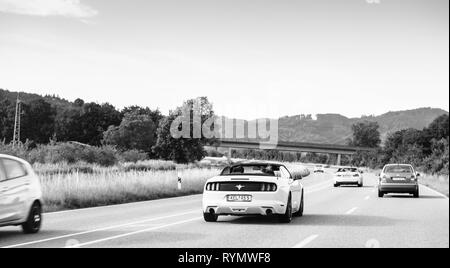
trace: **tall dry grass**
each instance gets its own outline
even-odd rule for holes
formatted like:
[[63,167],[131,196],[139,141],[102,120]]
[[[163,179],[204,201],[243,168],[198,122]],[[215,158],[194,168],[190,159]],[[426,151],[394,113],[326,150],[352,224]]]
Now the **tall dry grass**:
[[431,175],[423,174],[419,179],[420,183],[429,187],[441,193],[442,193],[448,197],[449,195],[449,176],[447,175]]
[[[66,209],[73,209],[118,204],[194,194],[201,193],[206,180],[218,174],[219,169],[205,169],[198,168],[174,170],[140,171],[132,171],[126,172],[113,168],[109,169],[99,169],[93,173],[82,173],[78,172],[68,173],[52,173],[40,175],[42,186],[44,199],[46,207],[46,211],[54,211]],[[178,191],[178,173],[181,173],[182,183],[182,189]]]

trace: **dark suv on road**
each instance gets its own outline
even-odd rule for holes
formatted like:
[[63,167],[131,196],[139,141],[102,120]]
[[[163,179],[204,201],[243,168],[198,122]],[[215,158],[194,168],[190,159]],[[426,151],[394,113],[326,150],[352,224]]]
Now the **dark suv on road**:
[[387,164],[383,169],[379,179],[379,185],[378,187],[379,197],[384,197],[385,194],[392,193],[407,193],[412,194],[415,198],[419,198],[419,189],[418,178],[420,174],[415,172],[414,166],[407,164]]

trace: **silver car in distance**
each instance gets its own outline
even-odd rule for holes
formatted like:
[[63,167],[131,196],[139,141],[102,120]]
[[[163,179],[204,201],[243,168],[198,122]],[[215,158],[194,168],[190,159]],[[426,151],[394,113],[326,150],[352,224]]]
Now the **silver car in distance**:
[[418,178],[420,174],[416,172],[413,166],[409,164],[387,164],[383,169],[379,177],[378,195],[381,199],[385,194],[394,193],[408,193],[414,196],[414,198],[419,198],[419,187]]

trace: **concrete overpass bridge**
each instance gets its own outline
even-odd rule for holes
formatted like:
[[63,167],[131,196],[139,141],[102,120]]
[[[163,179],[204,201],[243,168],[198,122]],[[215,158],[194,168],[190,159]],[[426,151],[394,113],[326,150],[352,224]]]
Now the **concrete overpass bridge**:
[[[341,164],[342,155],[353,155],[360,151],[372,151],[376,150],[372,148],[358,147],[348,146],[344,145],[328,144],[306,143],[300,142],[279,142],[276,144],[270,144],[274,150],[282,151],[303,153],[304,152],[314,153],[333,154],[337,154],[337,165]],[[216,147],[228,148],[228,157],[232,158],[231,157],[231,149],[251,149],[260,150],[260,143],[257,141],[237,140],[231,139],[221,139]],[[269,144],[265,143],[265,147]]]

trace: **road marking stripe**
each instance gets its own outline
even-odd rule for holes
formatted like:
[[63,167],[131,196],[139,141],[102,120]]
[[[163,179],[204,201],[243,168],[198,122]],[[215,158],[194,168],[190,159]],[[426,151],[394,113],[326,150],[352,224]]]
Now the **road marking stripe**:
[[293,248],[302,248],[304,247],[319,237],[319,235],[315,234],[317,235],[312,235],[308,237],[299,243],[294,246]]
[[448,199],[450,198],[445,195],[425,185],[421,184],[420,184],[421,186],[440,196],[446,198],[444,199]]
[[97,229],[81,232],[65,235],[39,240],[24,243],[18,244],[2,247],[3,248],[13,248],[25,246],[42,243],[71,237],[88,234],[103,231],[125,227],[144,223],[149,222],[161,220],[175,217],[180,216],[191,214],[200,212],[198,211],[200,210],[193,210],[188,212],[177,214],[154,218],[123,224],[112,226]]
[[355,207],[351,209],[344,214],[349,215],[355,212],[355,211],[359,208]]
[[[119,207],[124,207],[130,205],[144,204],[151,203],[155,203],[173,200],[182,199],[187,199],[191,198],[193,199],[196,197],[200,197],[203,195],[199,194],[194,195],[182,196],[167,198],[157,199],[145,201],[138,202],[134,202],[122,204],[108,205],[104,206],[92,207],[84,208],[69,210],[65,210],[53,212],[50,212],[44,213],[44,217],[46,215],[54,215],[68,213],[74,212],[87,211],[101,209]],[[197,200],[193,200],[190,202],[197,202]],[[183,204],[187,203],[183,200]]]
[[186,220],[168,224],[160,226],[149,228],[141,230],[123,234],[105,238],[88,242],[69,246],[65,247],[67,248],[77,248],[81,247],[95,244],[121,238],[130,236],[138,234],[152,231],[165,228],[190,222],[195,221],[202,219],[201,217],[196,217],[198,218],[194,218]]

